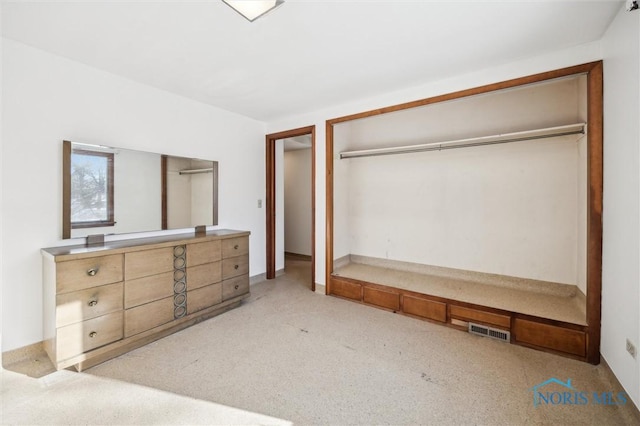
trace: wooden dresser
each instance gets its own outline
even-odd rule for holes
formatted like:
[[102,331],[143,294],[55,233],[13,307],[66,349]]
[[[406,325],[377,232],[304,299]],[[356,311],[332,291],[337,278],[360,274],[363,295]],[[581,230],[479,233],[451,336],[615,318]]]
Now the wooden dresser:
[[109,242],[99,246],[68,246],[43,249],[44,293],[44,326],[45,348],[57,369],[74,366],[80,371],[201,321],[236,307],[249,295],[249,231],[215,230],[202,235],[184,234]]

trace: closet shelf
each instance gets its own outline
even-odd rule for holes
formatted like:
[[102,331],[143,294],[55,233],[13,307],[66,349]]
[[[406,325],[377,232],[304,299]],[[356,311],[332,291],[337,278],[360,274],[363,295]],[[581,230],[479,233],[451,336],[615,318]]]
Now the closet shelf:
[[344,151],[340,153],[340,159],[410,153],[460,148],[517,142],[579,134],[584,134],[586,123],[576,123],[574,124],[538,129],[478,137],[423,144],[404,146],[348,151]]

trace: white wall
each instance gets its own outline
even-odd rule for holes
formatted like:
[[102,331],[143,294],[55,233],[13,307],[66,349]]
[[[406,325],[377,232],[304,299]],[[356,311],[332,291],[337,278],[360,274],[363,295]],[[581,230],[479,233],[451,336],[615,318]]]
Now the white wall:
[[[326,120],[416,100],[516,78],[533,74],[598,60],[602,58],[602,47],[600,41],[560,50],[541,56],[524,59],[520,61],[481,70],[475,72],[425,84],[390,93],[385,93],[369,98],[355,100],[350,103],[304,114],[292,116],[268,123],[267,133],[274,133],[316,124],[316,256],[315,260],[316,280],[318,284],[325,284],[325,255],[326,207],[325,202],[326,168],[325,143],[326,137],[325,126]],[[278,186],[276,191],[281,191],[282,187]],[[280,156],[276,161],[283,161]],[[320,286],[317,291],[324,291]]]
[[640,357],[634,359],[624,350],[627,337],[640,348],[640,195],[640,126],[638,119],[640,112],[640,11],[628,12],[621,10],[603,38],[604,56],[604,145],[603,274],[602,297],[602,326],[601,353],[636,404],[640,407]]
[[285,252],[312,256],[311,202],[312,185],[311,170],[312,153],[311,149],[299,149],[284,152],[284,218],[285,226],[284,235],[285,239],[284,248]]
[[2,292],[4,296],[2,308],[2,352],[42,341],[42,281],[40,248],[69,243],[60,239],[62,231],[61,169],[63,139],[190,157],[219,160],[220,227],[252,231],[250,275],[256,275],[265,272],[264,209],[257,209],[256,200],[264,198],[265,185],[264,152],[265,124],[256,121],[130,81],[3,38],[2,85],[2,177],[3,187]]
[[640,239],[638,202],[640,198],[638,144],[639,132],[637,118],[640,112],[638,79],[639,71],[639,12],[623,12],[622,8],[602,41],[559,50],[548,54],[481,70],[476,72],[376,96],[313,112],[289,117],[267,124],[267,134],[316,124],[316,279],[319,284],[325,284],[325,240],[326,222],[325,187],[326,183],[325,128],[326,120],[420,99],[602,59],[605,58],[605,104],[604,203],[602,333],[601,352],[637,406],[640,405],[640,371],[637,361],[628,355],[624,346],[625,335],[635,341],[636,347],[640,349],[640,297],[638,290],[640,259],[638,246]]
[[[0,102],[0,242],[4,240],[3,223],[4,211],[3,170],[3,145],[4,147],[3,130],[3,106],[4,102]],[[2,318],[3,295],[2,286],[2,282],[0,282],[0,365],[2,365],[2,354],[1,345],[3,332],[2,327],[3,323]],[[0,44],[0,82],[3,81],[3,64],[4,58],[3,51],[4,51],[2,42]],[[0,277],[3,277],[3,259],[0,252]],[[0,34],[2,34],[2,2],[0,2]],[[0,99],[4,99],[3,85],[0,83]]]
[[[586,234],[586,226],[579,230],[577,224],[579,213],[586,210],[586,204],[578,206],[578,189],[587,186],[586,181],[578,183],[578,135],[500,145],[410,154],[334,160],[334,195],[341,205],[348,191],[347,210],[334,213],[334,221],[342,221],[341,215],[347,214],[349,233],[334,232],[334,258],[342,257],[342,247],[348,246],[351,254],[578,285],[585,291],[586,285],[577,281],[578,233]],[[376,116],[337,125],[336,129],[350,127],[345,150],[398,146],[442,141],[579,123],[578,92],[581,78],[564,79]],[[344,163],[349,163],[348,177],[343,174]]]

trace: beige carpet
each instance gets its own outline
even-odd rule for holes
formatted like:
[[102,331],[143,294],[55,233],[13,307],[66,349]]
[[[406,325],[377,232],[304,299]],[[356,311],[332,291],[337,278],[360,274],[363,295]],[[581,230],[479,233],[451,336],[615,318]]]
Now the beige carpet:
[[[452,424],[512,425],[517,424],[577,424],[612,425],[638,424],[630,402],[625,405],[541,405],[534,408],[532,387],[551,378],[570,380],[574,390],[590,394],[621,391],[605,366],[596,366],[492,340],[309,291],[308,262],[288,262],[285,276],[251,286],[252,295],[241,307],[78,374],[64,371],[41,378],[35,388],[59,374],[75,376],[83,387],[68,383],[41,396],[33,403],[22,397],[22,412],[14,408],[4,412],[3,423],[20,424],[86,423],[105,424],[274,424],[286,422],[297,424]],[[562,392],[566,389],[552,383],[545,390]],[[98,406],[102,407],[103,416],[95,415]],[[42,403],[48,411],[37,412]],[[3,386],[3,403],[8,392]],[[105,402],[112,404],[105,412]]]
[[88,373],[135,383],[264,414],[302,424],[509,424],[538,423],[569,424],[624,424],[632,421],[630,407],[586,405],[578,406],[533,406],[532,387],[552,377],[565,381],[570,378],[575,389],[591,392],[613,391],[615,386],[603,368],[499,342],[334,298],[311,293],[307,288],[305,262],[289,262],[284,277],[252,287],[252,297],[240,308],[92,369]]

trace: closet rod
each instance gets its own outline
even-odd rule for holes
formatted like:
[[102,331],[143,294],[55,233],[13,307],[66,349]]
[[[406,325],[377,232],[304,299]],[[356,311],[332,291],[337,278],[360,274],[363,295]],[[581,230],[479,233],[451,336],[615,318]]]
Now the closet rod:
[[180,175],[187,174],[192,174],[207,173],[211,173],[213,172],[213,168],[204,168],[200,169],[190,169],[178,171]]
[[479,137],[416,145],[384,148],[379,148],[351,151],[345,151],[340,153],[340,159],[410,153],[421,152],[489,145],[508,143],[563,136],[578,134],[584,134],[586,123],[578,123],[567,125],[509,133]]

